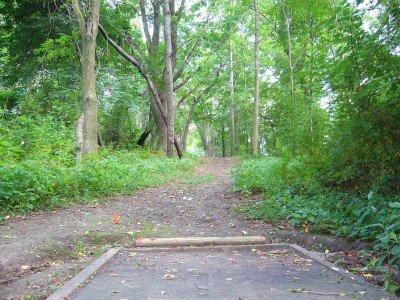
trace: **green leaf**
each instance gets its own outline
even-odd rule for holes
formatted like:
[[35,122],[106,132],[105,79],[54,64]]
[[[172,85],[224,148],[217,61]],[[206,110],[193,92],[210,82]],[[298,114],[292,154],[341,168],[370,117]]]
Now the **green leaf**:
[[375,224],[373,224],[363,227],[364,228],[379,227],[383,228],[384,227],[383,224],[379,223]]
[[399,285],[395,282],[391,280],[389,280],[385,285],[384,289],[382,290],[384,290],[391,294],[395,295],[400,289]]
[[388,207],[395,208],[400,208],[400,202],[392,202],[388,204],[390,206]]

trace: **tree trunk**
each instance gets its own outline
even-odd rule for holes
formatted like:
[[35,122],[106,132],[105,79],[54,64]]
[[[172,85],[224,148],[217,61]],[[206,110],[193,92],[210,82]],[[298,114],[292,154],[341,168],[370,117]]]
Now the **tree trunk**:
[[211,145],[211,151],[210,153],[211,157],[215,157],[215,150],[216,140],[214,130],[212,124],[210,126]]
[[[157,134],[157,148],[166,151],[167,149],[167,126],[158,107],[154,97],[153,95],[150,95],[150,106],[152,115],[154,118],[156,124]],[[164,98],[165,99],[160,93],[161,103],[167,112],[166,105]]]
[[72,2],[80,33],[82,42],[82,55],[81,59],[82,71],[82,95],[84,107],[83,128],[83,157],[91,153],[97,153],[98,149],[98,131],[97,108],[96,82],[95,65],[95,60],[96,40],[98,32],[100,9],[100,0],[94,0],[90,1],[86,19],[84,17],[78,0],[73,0]]
[[292,54],[291,36],[291,32],[290,25],[291,19],[286,10],[284,0],[281,0],[281,3],[283,12],[285,19],[286,28],[288,44],[287,52],[289,68],[290,78],[290,83],[291,115],[291,120],[292,142],[292,151],[294,152],[296,148],[296,122],[294,109],[295,101],[295,87],[294,70]]
[[255,55],[254,53],[255,67],[254,100],[254,113],[253,130],[253,134],[252,149],[254,155],[258,154],[258,149],[259,131],[258,133],[259,125],[259,68],[259,52],[260,44],[259,23],[258,0],[254,0],[255,25]]
[[225,135],[225,127],[223,123],[221,125],[221,143],[222,153],[222,157],[225,158],[226,156],[226,152]]
[[175,133],[174,135],[175,112],[173,85],[172,53],[171,30],[171,19],[170,4],[169,0],[164,0],[164,35],[166,48],[165,53],[165,63],[166,81],[166,85],[167,119],[167,156],[173,159],[174,155],[174,141]]
[[192,105],[191,105],[188,118],[185,123],[182,136],[182,149],[186,151],[188,133],[189,131],[190,124],[193,117],[194,111],[194,109],[198,101],[199,98],[200,100],[200,97],[196,97],[193,101]]
[[210,156],[210,152],[209,145],[208,141],[205,127],[203,123],[199,124],[196,124],[196,126],[200,135],[202,141],[204,152],[204,156]]
[[75,134],[76,138],[76,157],[78,162],[82,161],[83,153],[83,113],[82,113],[79,118],[76,125],[76,130]]
[[234,102],[234,80],[233,63],[233,59],[232,46],[231,41],[229,45],[230,61],[230,156],[234,156],[235,154],[235,121]]
[[153,129],[155,123],[153,119],[151,117],[148,124],[139,138],[136,145],[144,147],[145,142],[148,137],[151,133]]

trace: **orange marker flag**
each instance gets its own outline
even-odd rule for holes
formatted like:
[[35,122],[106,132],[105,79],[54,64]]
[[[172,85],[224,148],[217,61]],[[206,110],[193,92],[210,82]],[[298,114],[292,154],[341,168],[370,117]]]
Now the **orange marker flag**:
[[112,219],[116,225],[117,224],[119,223],[119,219],[116,212],[115,214],[114,212],[114,214],[112,218]]
[[305,233],[309,233],[309,230],[308,226],[306,226],[305,231]]

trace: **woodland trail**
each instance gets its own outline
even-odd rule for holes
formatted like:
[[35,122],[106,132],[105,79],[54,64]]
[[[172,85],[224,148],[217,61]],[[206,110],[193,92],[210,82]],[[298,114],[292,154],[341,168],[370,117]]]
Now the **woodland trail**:
[[[227,158],[207,158],[198,167],[190,178],[175,181],[163,186],[139,190],[136,194],[115,196],[101,201],[75,205],[68,208],[34,213],[22,218],[10,220],[0,226],[0,299],[20,299],[24,296],[32,295],[32,299],[44,299],[61,285],[85,267],[97,257],[112,247],[130,246],[132,233],[134,237],[171,237],[264,235],[269,242],[285,242],[296,243],[310,250],[320,250],[329,249],[333,252],[358,247],[344,239],[313,235],[305,235],[283,223],[278,226],[274,226],[266,222],[249,219],[233,211],[237,206],[257,200],[257,195],[247,198],[231,191],[232,180],[229,173],[238,160]],[[112,220],[115,211],[121,221],[116,225]]]
[[[40,300],[93,260],[95,256],[105,252],[109,248],[128,242],[125,237],[127,232],[133,232],[135,236],[165,237],[258,235],[264,233],[271,226],[260,222],[247,220],[232,211],[242,200],[241,196],[230,192],[231,182],[229,172],[238,161],[234,159],[213,159],[209,158],[197,168],[192,178],[174,182],[164,186],[140,190],[135,195],[122,195],[100,202],[75,205],[69,208],[35,213],[22,218],[12,220],[0,226],[0,254],[1,299],[20,299],[22,295],[34,295]],[[114,224],[111,217],[115,211],[120,219],[119,224]]]

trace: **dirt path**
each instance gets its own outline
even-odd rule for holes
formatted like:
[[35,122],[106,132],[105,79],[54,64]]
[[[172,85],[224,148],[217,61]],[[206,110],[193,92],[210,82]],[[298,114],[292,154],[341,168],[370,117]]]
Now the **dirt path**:
[[[169,237],[186,236],[217,236],[262,235],[269,237],[273,241],[287,241],[292,242],[297,239],[304,246],[316,244],[320,239],[305,238],[283,227],[275,228],[266,223],[246,219],[231,210],[244,201],[241,196],[230,191],[231,182],[229,171],[238,162],[233,159],[207,159],[196,171],[192,177],[166,186],[141,190],[136,195],[118,196],[106,202],[77,205],[70,208],[31,214],[24,219],[12,220],[0,226],[0,299],[21,299],[22,295],[33,295],[32,299],[43,299],[60,285],[83,268],[96,257],[108,249],[123,244],[125,247],[129,245],[131,233],[135,236]],[[115,211],[118,215],[121,223],[115,225],[111,218]],[[336,245],[338,241],[334,240],[331,245]],[[347,243],[344,239],[340,243]]]
[[[82,204],[66,209],[36,213],[20,219],[10,221],[0,226],[0,269],[1,299],[19,299],[23,295],[34,294],[36,298],[42,298],[49,292],[93,260],[94,256],[105,251],[110,247],[122,243],[129,243],[127,232],[134,232],[134,236],[217,236],[259,234],[266,229],[253,222],[246,221],[230,210],[241,200],[229,192],[231,182],[229,176],[230,169],[238,161],[231,159],[209,159],[197,169],[192,178],[161,187],[142,190],[135,195],[125,196],[118,196],[107,202]],[[117,212],[121,223],[115,225],[112,220],[113,212]]]

